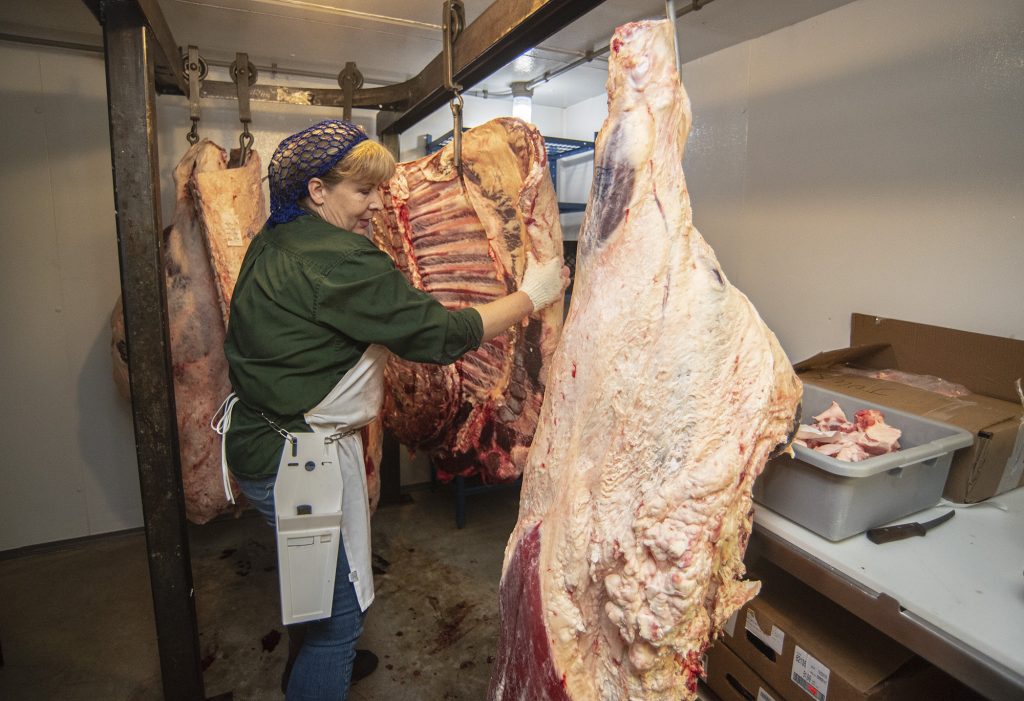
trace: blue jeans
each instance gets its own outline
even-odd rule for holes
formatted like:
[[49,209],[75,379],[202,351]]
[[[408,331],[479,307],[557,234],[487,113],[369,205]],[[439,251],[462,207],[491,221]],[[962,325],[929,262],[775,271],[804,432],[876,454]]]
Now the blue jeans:
[[[286,694],[287,701],[345,701],[348,695],[357,640],[362,633],[364,613],[360,609],[354,587],[348,577],[350,571],[343,542],[338,554],[332,612],[330,618],[289,627],[290,635],[294,634],[291,629],[304,628],[304,637],[289,678]],[[235,475],[235,480],[246,497],[271,526],[275,527],[274,488],[276,476],[260,479],[244,479]]]

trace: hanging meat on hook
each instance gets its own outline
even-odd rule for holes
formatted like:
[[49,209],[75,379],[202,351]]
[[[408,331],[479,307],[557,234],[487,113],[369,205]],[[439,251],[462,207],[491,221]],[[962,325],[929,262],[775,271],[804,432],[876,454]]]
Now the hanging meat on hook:
[[[228,304],[241,261],[248,244],[268,216],[260,182],[261,168],[259,156],[253,153],[243,168],[228,168],[227,152],[206,139],[191,146],[174,170],[175,204],[171,226],[164,230],[164,270],[179,445],[187,519],[202,524],[231,506],[226,500],[221,474],[220,438],[211,430],[209,421],[230,390],[227,363],[223,350]],[[119,299],[111,318],[114,373],[123,394],[127,396],[127,348]]]
[[[384,209],[374,220],[374,239],[415,286],[430,293],[451,310],[488,302],[516,290],[523,273],[526,252],[533,252],[540,261],[563,255],[558,209],[542,137],[534,127],[517,119],[500,118],[465,132],[462,139],[462,173],[453,166],[453,145],[418,160],[400,164],[394,177],[382,186]],[[556,303],[449,366],[423,365],[392,358],[386,372],[384,423],[405,446],[428,451],[441,479],[478,474],[486,482],[512,481],[521,474],[537,422],[547,376],[547,366],[561,327],[562,305]]]
[[675,701],[695,698],[702,654],[729,616],[757,593],[759,584],[744,580],[743,556],[752,525],[751,487],[773,449],[789,440],[802,388],[778,342],[746,297],[731,285],[712,250],[694,227],[681,161],[692,115],[675,66],[671,23],[662,21],[626,24],[613,36],[608,81],[609,113],[596,142],[595,177],[581,233],[572,306],[549,369],[546,397],[524,475],[518,521],[506,549],[500,592],[501,634],[488,697],[492,701]]

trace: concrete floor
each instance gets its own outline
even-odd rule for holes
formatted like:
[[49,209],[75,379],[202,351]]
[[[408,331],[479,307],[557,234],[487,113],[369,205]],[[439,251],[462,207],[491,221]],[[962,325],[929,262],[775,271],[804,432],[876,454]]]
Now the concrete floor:
[[[455,529],[452,488],[443,486],[436,492],[414,491],[412,503],[380,509],[373,520],[373,549],[380,572],[375,578],[377,592],[360,646],[374,650],[382,661],[378,671],[352,688],[352,701],[479,701],[485,697],[498,634],[497,589],[504,546],[517,517],[518,493],[509,489],[469,497],[467,527]],[[0,698],[10,701],[150,700],[162,697],[144,540],[140,532],[93,539],[61,548],[0,561],[0,638],[5,664],[0,673]],[[288,645],[279,617],[272,530],[254,515],[189,528],[206,696],[232,692],[234,701],[284,698],[278,687]]]

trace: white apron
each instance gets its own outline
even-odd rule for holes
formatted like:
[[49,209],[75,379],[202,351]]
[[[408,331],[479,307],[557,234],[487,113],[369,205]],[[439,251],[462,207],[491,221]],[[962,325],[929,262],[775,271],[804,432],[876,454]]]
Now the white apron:
[[305,413],[304,418],[313,431],[325,436],[348,433],[330,444],[337,452],[337,460],[341,468],[343,484],[342,509],[342,534],[345,551],[351,570],[348,578],[353,583],[362,612],[367,610],[374,598],[374,591],[371,562],[370,516],[363,447],[359,429],[377,418],[383,402],[383,375],[389,352],[384,346],[370,345],[354,367],[349,370],[317,406]]
[[[328,449],[334,450],[342,477],[342,537],[350,570],[348,577],[353,584],[362,611],[366,611],[374,599],[369,522],[369,504],[362,442],[359,429],[377,418],[383,402],[383,375],[389,352],[384,346],[370,345],[353,368],[349,370],[317,405],[304,414],[305,421],[315,433],[327,439]],[[223,436],[229,431],[232,411],[238,399],[233,393],[225,401],[211,426]],[[224,441],[222,437],[222,466],[226,496],[234,502],[229,480]]]

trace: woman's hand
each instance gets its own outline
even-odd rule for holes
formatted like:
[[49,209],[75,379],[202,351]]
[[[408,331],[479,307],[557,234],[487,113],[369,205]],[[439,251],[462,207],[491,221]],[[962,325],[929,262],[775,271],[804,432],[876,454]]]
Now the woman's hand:
[[538,311],[548,306],[560,298],[569,284],[569,270],[558,256],[539,264],[533,254],[527,252],[527,263],[519,290],[528,295],[534,307],[534,311]]
[[488,341],[505,331],[509,326],[520,321],[532,313],[548,306],[560,298],[569,283],[569,270],[558,256],[539,264],[531,254],[527,253],[527,264],[523,280],[518,291],[489,303],[473,307],[480,313],[484,330],[482,341]]

